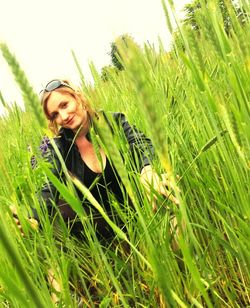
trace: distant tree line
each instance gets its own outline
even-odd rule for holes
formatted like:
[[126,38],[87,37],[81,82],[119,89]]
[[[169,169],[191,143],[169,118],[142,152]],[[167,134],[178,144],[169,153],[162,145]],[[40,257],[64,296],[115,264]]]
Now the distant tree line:
[[[124,69],[123,60],[118,47],[122,45],[125,50],[132,44],[136,45],[138,48],[138,45],[133,38],[128,34],[124,34],[115,39],[111,44],[111,50],[109,54],[111,58],[111,64],[103,67],[101,73],[101,77],[103,81],[107,81],[112,74],[117,74]],[[242,8],[237,1],[231,0],[213,0],[218,3],[221,14],[223,19],[224,30],[229,37],[233,26],[232,14],[237,19],[243,28],[249,18],[248,14]],[[202,4],[208,5],[212,0],[193,0],[190,4],[185,5],[184,9],[185,13],[185,17],[182,21],[183,26],[189,27],[190,31],[194,31],[199,35],[200,27],[200,22],[204,17],[200,15],[203,13]],[[173,44],[180,48],[184,51],[185,49],[178,29],[174,34],[173,39]],[[171,52],[170,53],[166,53],[168,57]]]
[[[232,28],[233,23],[232,20],[232,12],[236,17],[242,26],[244,26],[249,16],[247,14],[239,5],[237,1],[229,0],[217,0],[223,19],[224,27],[225,32],[229,35]],[[200,11],[202,7],[202,3],[209,4],[210,0],[195,0],[189,4],[186,5],[184,9],[186,14],[185,13],[184,24],[190,25],[193,30],[198,31],[200,29],[198,20],[199,16],[199,11]]]

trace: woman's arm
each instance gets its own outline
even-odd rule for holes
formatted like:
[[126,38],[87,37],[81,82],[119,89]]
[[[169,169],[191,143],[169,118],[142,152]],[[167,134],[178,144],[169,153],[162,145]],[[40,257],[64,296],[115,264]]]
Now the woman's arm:
[[177,205],[179,204],[179,200],[173,195],[174,190],[174,186],[169,180],[167,174],[163,174],[159,175],[153,168],[152,163],[155,158],[155,153],[154,148],[151,141],[145,134],[138,130],[135,126],[131,126],[127,120],[124,114],[120,113],[115,113],[114,117],[117,123],[122,127],[131,150],[136,152],[137,157],[139,158],[140,170],[140,180],[143,185],[146,189],[147,195],[149,199],[153,195],[153,210],[156,210],[156,205],[157,193],[163,195]]
[[150,165],[155,158],[155,153],[154,148],[150,139],[142,132],[133,125],[130,125],[125,116],[123,113],[114,113],[113,116],[117,124],[122,127],[123,130],[126,138],[130,147],[130,149],[134,158],[134,160],[137,159],[139,163],[139,171],[141,171],[145,166]]

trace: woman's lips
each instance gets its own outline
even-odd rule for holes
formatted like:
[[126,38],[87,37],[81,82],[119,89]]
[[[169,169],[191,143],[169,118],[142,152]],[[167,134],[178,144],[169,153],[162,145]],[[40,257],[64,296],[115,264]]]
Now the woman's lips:
[[72,124],[74,117],[74,116],[65,124],[68,125]]

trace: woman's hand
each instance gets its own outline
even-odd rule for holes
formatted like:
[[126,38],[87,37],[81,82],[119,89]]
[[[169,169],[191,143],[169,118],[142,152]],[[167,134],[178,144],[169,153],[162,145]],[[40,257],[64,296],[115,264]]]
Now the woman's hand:
[[[16,207],[13,205],[9,207],[11,208],[10,209],[13,215],[14,220],[17,226],[20,231],[22,236],[24,236],[24,233],[19,219],[17,213]],[[33,230],[37,230],[38,228],[38,221],[36,219],[32,218],[28,218],[28,222],[31,227]]]
[[157,210],[156,202],[157,196],[156,194],[158,193],[164,196],[170,200],[175,204],[178,205],[179,201],[173,194],[174,191],[179,189],[174,187],[173,183],[169,180],[167,174],[162,174],[159,176],[153,169],[151,165],[147,165],[142,169],[140,177],[140,180],[146,189],[147,195],[149,199],[153,196],[153,211]]

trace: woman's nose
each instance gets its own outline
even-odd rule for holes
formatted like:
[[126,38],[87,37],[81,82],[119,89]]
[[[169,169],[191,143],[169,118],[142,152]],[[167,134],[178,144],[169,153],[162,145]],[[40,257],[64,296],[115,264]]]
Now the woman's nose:
[[60,112],[61,118],[63,121],[64,121],[68,119],[68,113],[64,111],[62,111]]

